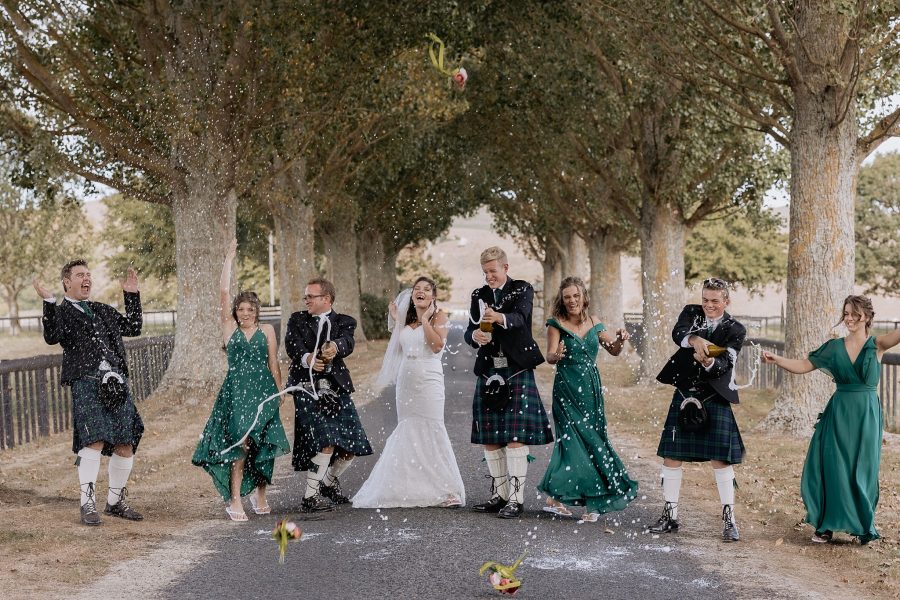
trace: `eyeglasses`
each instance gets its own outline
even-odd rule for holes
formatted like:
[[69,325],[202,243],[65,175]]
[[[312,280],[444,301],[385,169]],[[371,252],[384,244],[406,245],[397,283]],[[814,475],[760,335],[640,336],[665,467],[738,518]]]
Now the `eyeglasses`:
[[728,284],[724,280],[717,278],[708,278],[703,281],[702,286],[703,288],[714,289],[723,289],[727,288]]
[[305,301],[311,300],[317,298],[321,298],[327,296],[324,294],[320,294],[322,295],[306,295],[302,296],[302,300]]

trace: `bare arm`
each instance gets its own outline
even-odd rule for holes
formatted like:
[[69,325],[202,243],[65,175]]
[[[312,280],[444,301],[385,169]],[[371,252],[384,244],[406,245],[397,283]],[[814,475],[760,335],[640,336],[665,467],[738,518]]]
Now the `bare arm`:
[[876,337],[875,342],[876,340],[877,351],[880,357],[884,353],[900,343],[900,327],[886,334]]
[[282,386],[280,367],[277,357],[277,343],[276,336],[273,326],[266,324],[261,324],[260,327],[266,337],[267,341],[268,366],[275,382],[276,387],[280,390]]
[[763,354],[763,361],[769,364],[773,364],[789,372],[796,374],[805,374],[813,371],[817,368],[807,359],[788,359],[773,353],[766,351]]
[[230,289],[232,265],[236,254],[237,242],[234,238],[230,244],[224,260],[223,269],[220,278],[220,321],[223,326],[223,330],[227,329],[226,325],[233,321],[231,313],[231,294]]
[[548,326],[547,329],[547,344],[546,359],[549,364],[555,364],[565,357],[565,344],[561,340],[560,332],[556,327]]
[[600,344],[605,348],[610,355],[614,356],[618,356],[624,347],[624,343],[631,337],[624,328],[616,329],[616,334],[614,340],[610,335],[608,331],[604,331],[600,332],[599,337]]
[[423,331],[426,341],[432,352],[437,353],[443,349],[448,333],[449,327],[448,323],[449,319],[443,312],[433,312],[434,304],[429,309],[433,314],[433,318],[426,312],[423,316]]

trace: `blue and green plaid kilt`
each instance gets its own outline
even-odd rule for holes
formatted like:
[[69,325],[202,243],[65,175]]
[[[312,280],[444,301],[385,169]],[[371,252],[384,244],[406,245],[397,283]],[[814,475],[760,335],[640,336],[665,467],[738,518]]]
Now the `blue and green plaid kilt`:
[[83,448],[97,442],[105,442],[101,454],[111,456],[116,445],[130,445],[135,453],[144,431],[144,425],[133,401],[127,377],[125,377],[127,400],[113,409],[107,409],[99,399],[99,376],[89,376],[74,381],[71,385],[73,417],[73,452],[77,454]]
[[298,471],[307,471],[312,464],[311,459],[325,447],[336,446],[336,452],[342,451],[357,456],[371,455],[373,452],[362,425],[350,394],[344,393],[339,394],[340,410],[334,418],[324,416],[318,406],[318,401],[309,394],[294,392],[295,410],[295,433],[292,460],[293,468]]
[[[494,409],[483,406],[481,394],[486,377],[478,377],[473,402],[473,420],[471,442],[475,444],[492,444],[503,445],[512,442],[517,442],[528,445],[541,445],[553,442],[553,438],[548,417],[542,403],[532,370],[525,370],[512,378],[507,384],[511,386],[509,402],[502,408]],[[505,378],[516,373],[508,368],[489,371],[488,376],[496,373]]]
[[[717,396],[704,402],[711,423],[705,431],[696,433],[682,432],[678,425],[678,415],[683,396],[677,389],[673,396],[657,451],[658,456],[682,461],[697,462],[716,460],[731,464],[741,464],[745,449],[730,403]],[[701,400],[710,394],[698,394],[684,390],[684,396],[693,395]]]

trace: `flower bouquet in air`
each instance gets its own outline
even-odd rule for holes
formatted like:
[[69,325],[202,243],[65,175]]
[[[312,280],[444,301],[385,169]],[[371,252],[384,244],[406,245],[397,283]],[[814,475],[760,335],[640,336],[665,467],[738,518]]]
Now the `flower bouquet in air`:
[[525,552],[511,565],[503,565],[493,561],[485,562],[481,567],[479,571],[479,575],[483,575],[488,572],[488,581],[495,590],[505,595],[514,595],[520,588],[522,584],[515,576],[515,571],[524,559]]
[[302,530],[293,522],[285,520],[281,520],[276,525],[272,532],[272,537],[278,542],[280,555],[279,556],[279,563],[284,565],[288,541],[293,540],[299,540],[302,535]]

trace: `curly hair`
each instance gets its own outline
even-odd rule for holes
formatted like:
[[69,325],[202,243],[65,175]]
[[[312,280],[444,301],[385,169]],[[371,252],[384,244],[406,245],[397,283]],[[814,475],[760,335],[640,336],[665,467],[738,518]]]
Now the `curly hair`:
[[255,319],[256,323],[258,323],[260,314],[261,304],[257,294],[252,291],[240,291],[235,297],[233,301],[231,314],[236,323],[240,326],[240,323],[237,316],[237,310],[242,303],[249,303],[255,311],[256,318]]
[[874,319],[875,313],[872,302],[868,297],[860,295],[848,295],[843,302],[841,306],[841,316],[835,326],[839,325],[844,321],[843,311],[849,304],[851,313],[860,316],[865,319],[865,325],[867,332],[870,328]]
[[563,279],[559,286],[557,294],[552,307],[552,313],[556,318],[566,319],[569,315],[563,299],[563,291],[568,288],[574,286],[578,288],[582,296],[583,303],[582,310],[580,317],[580,322],[584,322],[587,318],[590,301],[588,292],[582,278],[571,276]]

